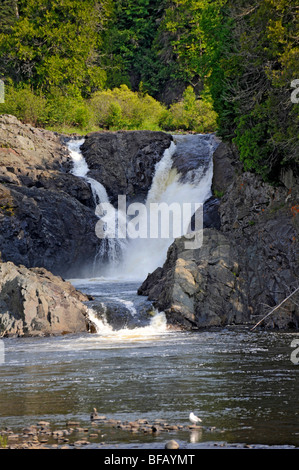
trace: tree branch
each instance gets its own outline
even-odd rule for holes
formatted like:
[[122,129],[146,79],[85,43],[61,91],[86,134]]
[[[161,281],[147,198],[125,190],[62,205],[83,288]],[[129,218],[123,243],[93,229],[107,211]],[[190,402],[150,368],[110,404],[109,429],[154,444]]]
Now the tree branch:
[[261,323],[275,311],[280,307],[288,300],[297,292],[299,291],[299,287],[298,287],[288,296],[279,304],[275,307],[266,315],[249,331],[252,331]]

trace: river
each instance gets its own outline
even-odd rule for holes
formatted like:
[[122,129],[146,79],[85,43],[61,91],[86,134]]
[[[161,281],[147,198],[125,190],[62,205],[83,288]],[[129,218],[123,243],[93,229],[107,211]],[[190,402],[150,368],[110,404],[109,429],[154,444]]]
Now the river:
[[[236,443],[278,446],[299,446],[298,367],[291,360],[291,342],[298,334],[256,331],[251,332],[246,326],[231,326],[221,329],[187,332],[168,330],[162,316],[156,317],[147,325],[134,329],[123,328],[115,332],[109,327],[100,333],[71,335],[43,338],[23,338],[5,339],[5,361],[0,367],[0,428],[7,426],[17,429],[44,419],[63,427],[69,419],[79,420],[83,426],[90,424],[90,414],[95,406],[99,413],[111,418],[130,421],[141,418],[150,420],[161,419],[173,424],[188,424],[189,411],[193,411],[203,420],[200,433],[176,432],[174,439],[179,441],[182,447],[203,446],[208,443]],[[77,288],[94,295],[100,301],[105,301],[112,296],[127,303],[128,308],[139,304],[141,299],[136,294],[137,283],[85,279],[73,281]],[[126,448],[159,447],[168,438],[163,433],[158,436],[137,434],[114,430],[109,436],[108,446],[122,446]]]

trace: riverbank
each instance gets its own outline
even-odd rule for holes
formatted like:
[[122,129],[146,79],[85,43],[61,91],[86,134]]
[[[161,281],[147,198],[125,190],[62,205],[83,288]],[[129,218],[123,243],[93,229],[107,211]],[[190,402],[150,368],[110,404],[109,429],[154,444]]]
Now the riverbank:
[[[169,424],[160,420],[156,420],[152,423],[143,418],[130,422],[103,417],[96,421],[92,421],[89,426],[83,425],[78,421],[66,421],[64,428],[58,427],[47,421],[43,420],[19,430],[8,428],[0,430],[0,450],[7,449],[29,449],[44,450],[59,449],[64,450],[81,449],[192,449],[298,449],[299,447],[291,445],[271,445],[240,443],[232,443],[224,441],[213,441],[213,435],[222,431],[211,428],[193,425]],[[210,435],[210,440],[199,442],[203,434]],[[119,436],[128,443],[124,445],[115,441]]]

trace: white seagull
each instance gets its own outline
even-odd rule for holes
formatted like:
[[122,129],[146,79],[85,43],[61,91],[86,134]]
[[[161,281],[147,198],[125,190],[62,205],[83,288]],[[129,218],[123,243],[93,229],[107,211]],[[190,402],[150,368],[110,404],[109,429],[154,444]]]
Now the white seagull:
[[195,415],[194,414],[192,411],[189,415],[189,420],[190,420],[192,424],[197,424],[201,422],[203,421],[198,417]]

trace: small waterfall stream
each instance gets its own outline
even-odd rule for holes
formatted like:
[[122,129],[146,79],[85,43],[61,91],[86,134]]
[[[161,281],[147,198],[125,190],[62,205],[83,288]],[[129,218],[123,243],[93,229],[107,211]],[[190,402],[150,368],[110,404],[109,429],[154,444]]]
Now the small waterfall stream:
[[[78,140],[70,140],[67,145],[73,162],[72,174],[86,180],[89,184],[91,188],[95,206],[101,203],[105,203],[109,204],[109,199],[105,187],[99,182],[92,178],[88,177],[89,168],[86,161],[81,153],[80,148],[84,141],[84,139]],[[127,242],[123,239],[113,238],[109,236],[109,223],[108,226],[107,235],[99,245],[99,248],[94,261],[94,272],[97,268],[97,265],[101,263],[105,260],[109,260],[110,267],[117,264],[121,256],[123,250]],[[115,208],[110,204],[111,212],[115,215]],[[96,215],[97,211],[95,211]]]

